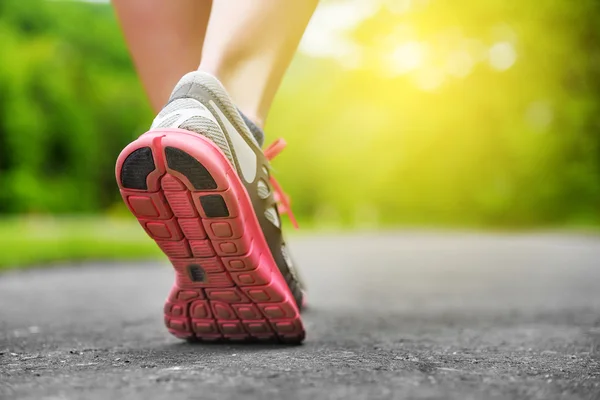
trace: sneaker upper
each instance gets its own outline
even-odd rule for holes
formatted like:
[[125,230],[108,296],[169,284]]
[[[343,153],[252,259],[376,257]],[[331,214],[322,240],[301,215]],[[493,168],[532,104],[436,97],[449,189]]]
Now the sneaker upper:
[[281,221],[270,180],[270,165],[261,148],[264,137],[263,131],[240,113],[219,81],[208,73],[197,71],[186,74],[176,86],[167,104],[155,119],[151,128],[180,128],[203,135],[215,143],[223,152],[235,168],[248,193],[258,220],[274,259],[289,287],[299,308],[302,306],[303,288],[295,269],[284,240],[281,228]]

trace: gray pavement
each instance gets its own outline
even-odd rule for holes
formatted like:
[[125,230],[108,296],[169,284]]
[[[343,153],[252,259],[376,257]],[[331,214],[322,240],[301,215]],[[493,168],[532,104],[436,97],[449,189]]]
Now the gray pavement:
[[163,328],[161,308],[172,282],[172,272],[165,262],[127,264],[66,266],[0,274],[0,399],[364,399],[395,398],[418,399],[600,399],[600,238],[595,236],[546,234],[510,235],[405,232],[395,233],[309,236],[293,238],[292,249],[309,287],[310,310],[304,315],[309,337],[303,346],[247,345],[190,345],[169,336]]

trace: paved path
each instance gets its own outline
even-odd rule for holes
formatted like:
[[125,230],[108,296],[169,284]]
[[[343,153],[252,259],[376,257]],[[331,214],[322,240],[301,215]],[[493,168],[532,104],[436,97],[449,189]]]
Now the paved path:
[[309,335],[304,346],[294,347],[255,345],[191,345],[174,340],[163,330],[161,308],[171,283],[171,270],[163,263],[150,263],[64,267],[0,275],[0,399],[268,399],[367,399],[390,398],[438,399],[600,399],[600,238],[588,236],[532,235],[508,236],[498,235],[407,233],[394,234],[300,237],[292,241],[292,249],[309,285],[311,306],[305,317]]

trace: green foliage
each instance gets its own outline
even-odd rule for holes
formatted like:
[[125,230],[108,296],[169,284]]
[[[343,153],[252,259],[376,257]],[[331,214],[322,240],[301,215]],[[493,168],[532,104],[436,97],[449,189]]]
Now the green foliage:
[[86,4],[7,0],[0,7],[0,35],[2,42],[0,49],[0,89],[0,204],[0,210],[4,212],[68,213],[97,211],[112,205],[117,199],[113,175],[115,157],[122,147],[143,129],[150,115],[110,8]]
[[135,220],[115,220],[104,216],[100,217],[71,218],[33,217],[4,218],[0,220],[0,271],[8,269],[39,265],[67,260],[72,261],[104,260],[147,259],[160,259],[162,253],[153,241],[148,240],[147,236]]
[[[594,224],[600,223],[600,29],[600,3],[594,0],[575,2],[560,0],[537,2],[459,0],[455,1],[432,0],[399,14],[384,7],[347,34],[358,50],[347,71],[326,62],[299,59],[290,71],[268,127],[291,138],[291,150],[280,167],[281,181],[290,189],[298,210],[349,225],[372,221],[379,224],[438,224],[513,227]],[[390,72],[390,61],[385,58],[400,44],[408,41],[420,44],[427,50],[418,67],[406,73]],[[496,70],[489,65],[490,50],[495,43],[505,43],[516,50],[516,62],[506,70]],[[467,54],[467,74],[452,74],[452,61]]]
[[[527,226],[600,223],[600,18],[600,4],[596,0],[527,2],[512,0],[414,1],[411,10],[399,12],[392,5],[406,2],[380,1],[383,5],[344,35],[357,51],[357,59],[347,63],[299,55],[291,67],[270,116],[267,132],[271,139],[283,135],[291,145],[275,164],[277,176],[293,198],[295,212],[304,221],[347,225],[432,224],[503,226]],[[120,149],[149,124],[151,117],[110,6],[73,2],[2,0],[0,10],[0,213],[86,213],[108,210],[119,200],[113,176],[114,161]],[[428,53],[415,69],[399,72],[392,55],[406,41],[422,44]],[[489,66],[490,49],[497,43],[507,43],[517,52],[515,64],[500,71]]]

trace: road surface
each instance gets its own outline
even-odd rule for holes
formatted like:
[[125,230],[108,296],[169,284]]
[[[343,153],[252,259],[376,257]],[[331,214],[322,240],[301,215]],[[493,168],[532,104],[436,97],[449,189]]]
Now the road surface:
[[167,334],[162,324],[162,305],[172,282],[171,270],[165,262],[103,265],[92,264],[41,269],[0,274],[0,399],[312,399],[374,399],[401,398],[428,399],[600,399],[600,238],[596,236],[546,234],[506,235],[406,232],[398,233],[327,235],[294,238],[291,248],[309,286],[310,310],[304,315],[309,337],[303,346],[263,345],[194,345],[181,342]]

